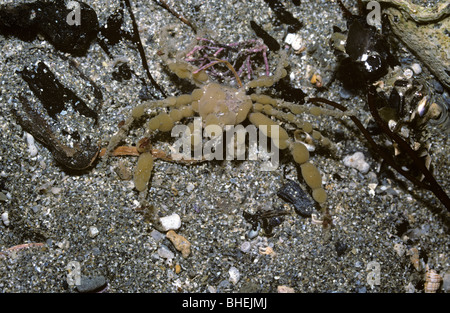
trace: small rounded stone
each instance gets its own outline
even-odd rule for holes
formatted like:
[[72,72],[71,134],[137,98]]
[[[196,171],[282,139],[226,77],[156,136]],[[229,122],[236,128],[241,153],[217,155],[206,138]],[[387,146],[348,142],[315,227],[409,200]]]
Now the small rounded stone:
[[181,226],[181,219],[179,215],[175,213],[174,213],[171,215],[160,218],[160,222],[162,227],[164,231],[172,230],[176,230],[180,228]]

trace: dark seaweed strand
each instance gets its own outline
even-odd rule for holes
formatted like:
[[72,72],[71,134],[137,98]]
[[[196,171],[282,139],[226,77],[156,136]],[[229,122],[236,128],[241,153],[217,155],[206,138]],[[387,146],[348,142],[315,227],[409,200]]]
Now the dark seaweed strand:
[[146,72],[147,76],[151,82],[153,86],[157,88],[161,93],[163,97],[166,97],[166,95],[162,88],[160,87],[151,75],[148,65],[147,59],[145,53],[139,34],[138,28],[133,11],[131,5],[130,0],[124,0],[126,5],[132,21],[133,31],[132,38],[138,49],[142,62],[144,68]]
[[21,114],[12,108],[12,112],[23,129],[29,133],[49,150],[56,161],[66,168],[79,171],[89,168],[97,157],[99,152],[99,147],[90,144],[90,139],[76,144],[74,149],[61,143],[55,136],[47,122],[34,110],[24,96],[19,94],[18,98],[22,104],[25,114]]
[[[367,129],[363,125],[357,117],[353,116],[349,116],[354,123],[363,134],[366,139],[372,147],[383,159],[387,164],[393,168],[399,173],[409,180],[418,187],[423,188],[429,190],[434,193],[439,200],[444,204],[448,211],[450,211],[450,200],[447,195],[442,189],[432,175],[420,161],[420,159],[418,160],[421,165],[425,168],[425,172],[423,173],[427,179],[428,184],[420,181],[403,169],[397,164],[389,153],[375,142]],[[323,98],[311,98],[307,100],[313,104],[320,103],[324,103],[332,106],[342,111],[348,111],[343,105]],[[426,172],[431,176],[431,180],[425,174]],[[411,149],[408,145],[404,142],[409,149]],[[397,136],[400,140],[402,139]]]
[[292,32],[296,32],[300,29],[302,28],[303,24],[290,13],[279,0],[264,0],[269,6],[275,14],[275,15],[280,22],[285,24],[290,25]]
[[153,0],[154,2],[162,7],[172,14],[174,16],[187,25],[195,32],[193,33],[197,33],[196,27],[188,20],[183,16],[171,8],[165,1],[161,0]]
[[450,210],[450,199],[446,193],[439,184],[436,180],[432,174],[427,168],[424,163],[418,156],[412,148],[399,136],[391,131],[385,122],[381,118],[378,113],[375,103],[374,98],[376,91],[375,86],[371,86],[368,93],[368,104],[370,112],[378,126],[386,134],[394,141],[398,144],[401,150],[409,155],[417,167],[424,176],[430,187],[430,189],[440,200],[446,207],[449,212]]
[[343,12],[345,18],[348,19],[352,17],[353,15],[345,6],[341,0],[338,0],[338,3],[340,7]]
[[251,22],[250,20],[250,25],[252,29],[258,37],[262,39],[265,45],[272,51],[277,51],[280,49],[280,45],[275,38],[274,38],[267,33],[262,27],[252,20]]

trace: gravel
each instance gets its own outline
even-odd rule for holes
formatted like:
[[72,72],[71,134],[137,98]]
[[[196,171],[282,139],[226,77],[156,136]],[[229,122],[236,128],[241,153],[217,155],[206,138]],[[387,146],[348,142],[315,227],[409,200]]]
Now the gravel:
[[[152,180],[147,197],[153,208],[141,206],[139,196],[130,180],[136,157],[113,157],[98,160],[92,169],[76,174],[60,168],[46,148],[26,135],[11,113],[11,108],[20,106],[16,96],[23,93],[37,109],[39,102],[16,72],[39,60],[46,62],[61,82],[93,106],[92,90],[63,56],[41,37],[29,42],[0,36],[0,101],[2,108],[0,119],[0,215],[0,292],[82,292],[86,291],[137,292],[282,292],[423,292],[426,267],[435,269],[446,281],[440,292],[449,292],[448,279],[450,271],[448,213],[432,193],[417,188],[382,165],[361,135],[349,120],[339,121],[333,118],[304,117],[335,143],[336,152],[316,148],[310,159],[319,168],[329,198],[327,204],[334,227],[324,229],[319,211],[311,217],[303,217],[276,195],[287,179],[298,181],[298,170],[288,156],[282,156],[278,171],[261,172],[259,161],[214,161],[191,166],[157,160],[154,165]],[[291,1],[282,1],[288,10],[305,25],[297,32],[305,45],[314,49],[290,56],[292,84],[310,95],[328,98],[355,110],[363,122],[369,117],[363,98],[342,90],[341,83],[334,81],[325,89],[318,89],[309,82],[313,73],[320,73],[325,83],[331,79],[335,58],[328,44],[334,24],[345,30],[346,25],[336,1],[309,0],[296,7]],[[136,76],[122,83],[112,79],[113,64],[98,44],[93,44],[85,57],[73,57],[81,71],[99,85],[104,95],[97,126],[79,114],[71,120],[71,127],[105,146],[119,124],[140,101],[143,90]],[[284,42],[287,26],[278,22],[264,1],[197,0],[177,1],[167,0],[168,4],[194,22],[196,26],[211,30],[221,42],[233,42],[254,37],[248,21],[249,15],[280,43]],[[182,94],[185,87],[175,83],[164,69],[158,54],[162,40],[160,29],[169,24],[176,24],[172,44],[186,47],[195,36],[191,29],[152,1],[133,1],[134,11],[152,75],[170,96]],[[448,134],[429,127],[432,134],[432,152],[435,176],[446,191],[450,191]],[[251,226],[243,219],[242,213],[274,208],[290,212],[268,238],[260,232],[248,237]],[[181,227],[175,231],[191,243],[189,256],[185,258],[160,231],[155,230],[149,217],[155,212],[161,217],[176,214],[181,218]],[[110,49],[115,58],[128,60],[128,65],[141,77],[145,77],[138,52],[129,41],[122,41]],[[102,25],[117,5],[118,1],[98,0],[91,3]],[[370,167],[366,174],[344,164],[343,158],[356,152],[361,151]],[[131,131],[124,144],[131,145],[143,136],[143,126]],[[403,57],[421,65],[423,77],[430,76],[425,66],[405,49],[400,49]],[[69,275],[80,275],[84,285],[69,284]],[[419,270],[413,264],[412,248],[419,250]],[[161,135],[157,148],[167,148],[169,139]],[[379,264],[379,273],[374,273],[370,265]],[[348,7],[356,8],[352,1],[344,1]],[[368,277],[379,277],[379,282],[368,281]]]

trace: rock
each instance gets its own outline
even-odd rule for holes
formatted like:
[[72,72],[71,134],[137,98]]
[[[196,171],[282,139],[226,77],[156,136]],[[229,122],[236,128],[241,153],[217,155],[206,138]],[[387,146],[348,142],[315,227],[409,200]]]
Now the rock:
[[156,230],[153,230],[150,234],[150,235],[154,240],[155,242],[159,242],[163,240],[165,236],[164,234]]
[[89,235],[91,238],[95,238],[99,233],[99,231],[97,227],[93,226],[92,225],[89,229]]
[[410,65],[411,68],[414,73],[414,74],[419,75],[422,71],[421,65],[418,63],[414,63]]
[[394,244],[394,249],[399,257],[403,257],[404,254],[405,256],[406,250],[406,246],[401,243],[398,243]]
[[235,267],[231,267],[228,272],[230,277],[229,280],[233,285],[237,284],[240,278],[240,274],[239,270]]
[[175,256],[175,255],[169,248],[164,245],[161,245],[157,252],[160,257],[168,260],[172,260]]
[[240,249],[241,251],[245,253],[249,252],[251,248],[251,243],[247,241],[245,241],[241,244]]
[[[88,5],[80,1],[73,1],[77,4],[71,8],[66,7],[64,1],[56,1],[53,3],[43,8],[42,13],[39,17],[41,23],[39,23],[39,29],[46,39],[53,44],[55,48],[63,52],[67,52],[79,56],[84,55],[87,51],[91,43],[97,36],[99,29],[99,25],[96,12]],[[68,20],[71,18],[70,23]]]
[[38,151],[37,146],[36,148],[34,137],[30,134],[24,131],[26,139],[28,146],[28,152],[31,158],[37,155]]
[[346,166],[354,168],[358,170],[362,173],[366,173],[368,172],[370,167],[369,165],[365,160],[364,154],[361,152],[357,152],[352,155],[348,156],[345,157],[343,161]]
[[287,286],[281,285],[279,286],[277,286],[277,292],[280,293],[295,293],[295,290],[292,288]]
[[447,272],[443,275],[442,290],[445,292],[450,292],[450,272]]
[[94,277],[81,277],[80,283],[81,284],[76,286],[77,291],[81,293],[98,292],[102,290],[107,286],[107,282],[104,276],[96,276]]
[[47,1],[40,0],[30,3],[20,3],[16,5],[8,5],[0,7],[0,18],[2,26],[0,30],[1,34],[12,35],[24,40],[29,41],[37,37],[38,34],[42,34],[55,48],[63,52],[67,52],[77,56],[85,55],[91,43],[96,39],[99,28],[98,18],[96,13],[90,6],[83,2],[79,1]]
[[302,216],[309,217],[311,216],[313,208],[313,202],[311,198],[303,189],[298,183],[292,180],[286,180],[286,183],[278,190],[277,195],[284,200],[293,205],[296,212],[297,213]]
[[5,226],[9,226],[10,224],[10,222],[8,212],[5,212],[1,214],[1,218]]
[[185,238],[183,236],[179,235],[172,230],[168,231],[170,232],[167,232],[166,236],[172,243],[177,250],[181,252],[183,258],[187,258],[190,254],[190,249],[191,245],[189,241]]
[[187,192],[191,193],[195,188],[195,185],[191,183],[188,183],[186,188]]
[[180,228],[181,226],[181,219],[179,215],[175,213],[174,214],[160,218],[160,220],[161,226],[163,231],[176,230]]

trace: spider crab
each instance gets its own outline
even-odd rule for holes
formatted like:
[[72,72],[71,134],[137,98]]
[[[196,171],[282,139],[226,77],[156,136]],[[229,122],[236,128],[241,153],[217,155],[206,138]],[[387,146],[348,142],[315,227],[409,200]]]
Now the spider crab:
[[[287,75],[288,58],[286,51],[280,50],[276,57],[278,63],[272,75],[265,74],[243,83],[233,66],[228,60],[220,59],[214,55],[208,58],[209,64],[197,66],[186,60],[187,56],[192,59],[193,51],[200,51],[200,47],[191,45],[186,51],[182,51],[172,58],[169,51],[164,51],[159,54],[169,70],[181,79],[187,79],[198,87],[190,93],[177,96],[172,96],[165,99],[148,101],[136,106],[116,134],[112,137],[106,150],[106,155],[113,153],[118,145],[127,135],[134,122],[152,116],[146,125],[146,132],[143,139],[138,142],[136,155],[139,155],[136,167],[134,171],[134,183],[136,188],[145,198],[153,167],[153,157],[150,143],[150,136],[155,132],[171,132],[176,125],[187,124],[190,131],[191,144],[195,148],[201,139],[196,139],[192,121],[195,118],[201,118],[201,129],[208,136],[223,132],[227,126],[238,126],[245,122],[258,128],[266,137],[271,139],[277,149],[289,151],[296,163],[300,165],[302,177],[311,190],[313,199],[323,207],[326,201],[327,196],[322,184],[322,179],[319,170],[309,160],[310,155],[306,144],[296,139],[292,139],[286,130],[280,126],[279,122],[289,123],[295,127],[297,131],[319,142],[324,146],[331,146],[331,141],[312,128],[311,123],[303,121],[301,117],[301,113],[310,113],[316,116],[325,114],[341,117],[345,114],[317,107],[309,108],[302,105],[278,99],[258,93],[262,87],[270,87]],[[225,66],[235,79],[235,85],[218,83],[206,71],[217,64]],[[255,52],[265,52],[265,49],[259,49]]]

